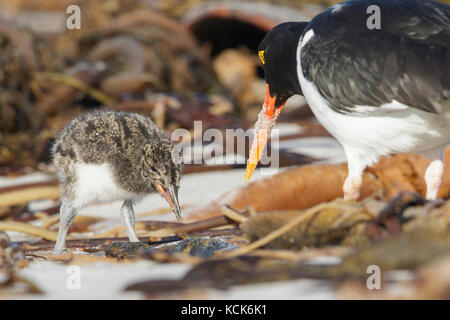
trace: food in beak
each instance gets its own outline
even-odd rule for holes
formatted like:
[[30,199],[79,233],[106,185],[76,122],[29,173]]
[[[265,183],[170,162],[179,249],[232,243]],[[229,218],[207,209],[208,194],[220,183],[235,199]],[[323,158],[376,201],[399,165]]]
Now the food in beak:
[[181,209],[179,205],[178,197],[178,193],[175,187],[171,186],[167,190],[159,184],[155,184],[157,189],[163,196],[167,201],[171,207],[176,216],[177,220],[177,221],[181,222]]
[[248,182],[260,159],[265,146],[267,142],[268,138],[277,118],[279,115],[284,105],[284,103],[275,110],[275,106],[277,97],[276,96],[272,98],[269,91],[269,87],[270,86],[266,85],[266,95],[263,108],[259,115],[258,114],[258,119],[255,125],[255,135],[249,155],[245,175],[245,181]]

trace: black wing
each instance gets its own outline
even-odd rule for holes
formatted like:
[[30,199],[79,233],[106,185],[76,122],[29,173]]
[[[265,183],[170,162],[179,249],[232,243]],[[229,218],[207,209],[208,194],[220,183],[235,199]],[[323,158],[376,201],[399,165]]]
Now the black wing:
[[[301,50],[302,69],[305,78],[314,82],[323,96],[329,101],[332,108],[341,113],[351,112],[355,105],[372,106],[377,107],[394,99],[403,104],[425,111],[440,114],[450,110],[450,6],[430,0],[358,0],[348,2],[332,7],[315,17],[306,28],[304,34],[312,28],[315,35]],[[380,8],[381,28],[372,30],[367,27],[367,19],[372,15],[367,13],[367,8],[371,5],[376,5]]]

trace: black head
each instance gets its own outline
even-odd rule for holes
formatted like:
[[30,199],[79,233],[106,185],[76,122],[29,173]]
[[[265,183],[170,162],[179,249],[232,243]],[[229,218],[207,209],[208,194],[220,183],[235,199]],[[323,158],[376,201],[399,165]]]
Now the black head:
[[297,94],[302,94],[297,75],[297,61],[296,54],[299,40],[308,22],[287,22],[279,25],[270,30],[259,45],[258,52],[262,62],[265,73],[266,82],[272,98],[276,97],[275,108],[279,107],[291,96]]
[[297,74],[297,49],[301,35],[308,23],[306,22],[287,22],[279,25],[270,30],[259,45],[258,53],[264,68],[266,81],[266,95],[262,110],[255,125],[255,137],[249,155],[245,177],[246,181],[249,180],[260,158],[265,146],[271,130],[275,122],[288,98],[296,94],[302,94]]

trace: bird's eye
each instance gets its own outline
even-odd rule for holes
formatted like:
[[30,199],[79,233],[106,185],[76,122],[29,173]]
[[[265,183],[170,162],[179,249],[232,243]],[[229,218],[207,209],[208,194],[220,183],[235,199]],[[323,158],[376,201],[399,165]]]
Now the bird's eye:
[[152,171],[154,173],[158,173],[157,169],[153,166],[150,166],[150,171]]

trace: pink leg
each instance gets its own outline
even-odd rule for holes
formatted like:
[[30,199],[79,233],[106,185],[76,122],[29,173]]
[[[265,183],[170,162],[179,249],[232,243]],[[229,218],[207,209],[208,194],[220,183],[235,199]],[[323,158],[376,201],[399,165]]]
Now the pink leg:
[[348,163],[348,175],[344,183],[343,189],[344,195],[344,200],[356,200],[360,197],[360,192],[363,180],[362,178],[363,172],[366,166],[365,162],[360,158],[355,156],[350,152],[346,152]]
[[427,187],[426,199],[431,200],[436,200],[438,196],[438,192],[442,182],[442,178],[444,170],[444,164],[442,160],[433,160],[429,165],[426,170],[425,175],[425,179]]
[[360,176],[353,176],[353,177],[349,175],[346,179],[344,183],[343,189],[344,193],[344,200],[356,200],[358,199],[360,195],[360,191],[362,184],[362,177]]

